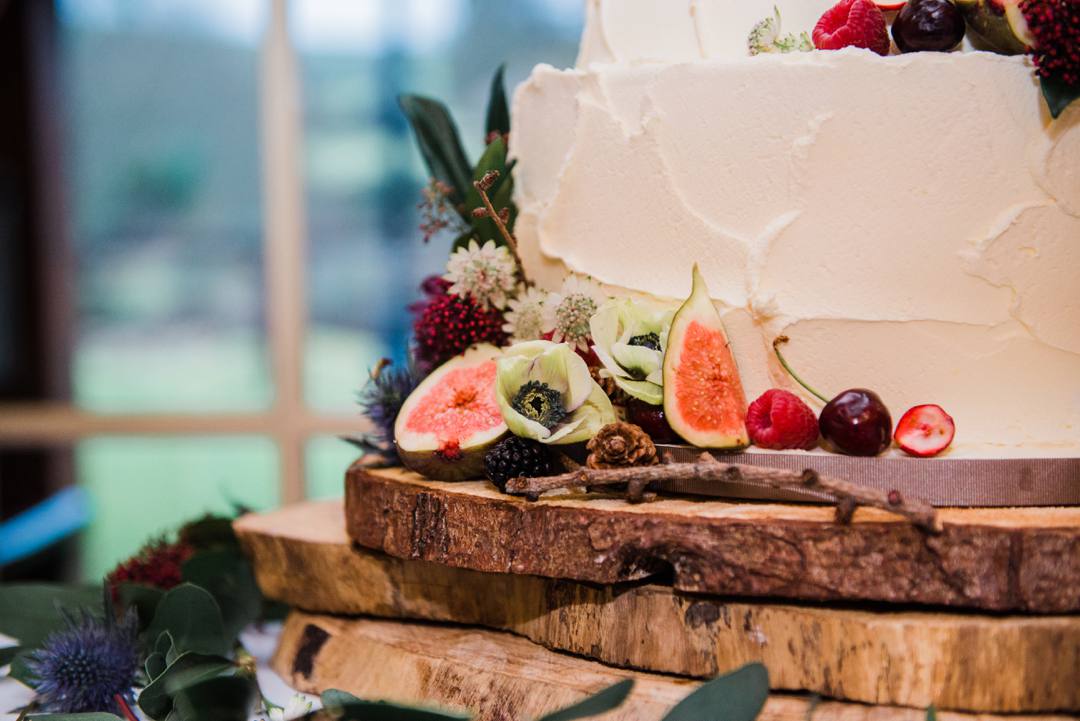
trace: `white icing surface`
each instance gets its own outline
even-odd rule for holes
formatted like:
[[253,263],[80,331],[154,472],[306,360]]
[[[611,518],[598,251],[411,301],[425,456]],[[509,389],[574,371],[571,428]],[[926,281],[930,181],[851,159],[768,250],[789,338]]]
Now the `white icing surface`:
[[[520,213],[515,229],[530,276],[549,288],[558,285],[568,269],[591,275],[611,288],[679,300],[689,292],[691,264],[698,261],[725,316],[749,399],[774,386],[793,387],[771,354],[771,339],[782,332],[791,337],[787,355],[803,376],[828,395],[859,384],[879,391],[897,419],[912,404],[938,402],[957,419],[956,455],[1080,454],[1080,103],[1051,123],[1027,59],[983,53],[922,53],[882,58],[862,49],[747,57],[745,32],[770,9],[746,0],[591,0],[578,69],[563,71],[540,65],[514,95],[512,154],[517,158],[515,191]],[[808,29],[831,1],[780,0],[785,32]]]

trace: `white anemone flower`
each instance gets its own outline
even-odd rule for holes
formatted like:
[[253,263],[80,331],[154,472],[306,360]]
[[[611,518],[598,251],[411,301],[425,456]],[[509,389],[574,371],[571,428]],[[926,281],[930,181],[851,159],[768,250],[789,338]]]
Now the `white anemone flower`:
[[606,301],[591,318],[590,325],[594,352],[603,366],[600,376],[612,378],[618,387],[634,398],[652,405],[661,405],[663,401],[663,359],[674,311],[651,303],[624,298]]
[[610,399],[593,379],[585,361],[568,344],[539,340],[515,344],[507,349],[498,361],[496,396],[504,420],[513,434],[548,444],[570,444],[589,440],[605,425],[617,421]]

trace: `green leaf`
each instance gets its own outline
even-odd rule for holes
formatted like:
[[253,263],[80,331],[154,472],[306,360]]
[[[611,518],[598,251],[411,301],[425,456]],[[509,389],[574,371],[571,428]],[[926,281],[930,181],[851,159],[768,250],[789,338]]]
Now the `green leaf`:
[[182,575],[184,580],[203,588],[213,596],[221,611],[225,637],[232,642],[244,627],[258,619],[262,606],[263,599],[254,577],[251,565],[238,549],[220,548],[198,553],[182,565]]
[[212,515],[209,514],[184,525],[179,532],[180,541],[193,547],[197,552],[217,548],[238,548],[238,542],[232,526],[233,519],[229,517]]
[[30,650],[23,650],[11,660],[9,672],[9,677],[17,681],[30,688],[36,688],[36,679],[28,664],[28,657],[31,652]]
[[11,647],[0,648],[0,667],[8,665],[23,649],[19,646],[9,646]]
[[1080,97],[1080,84],[1069,85],[1058,78],[1040,78],[1041,89],[1053,118],[1058,118],[1073,101]]
[[220,676],[193,684],[176,693],[174,699],[174,711],[181,721],[247,721],[255,702],[257,690],[252,679],[240,676]]
[[678,704],[664,717],[663,721],[700,721],[705,718],[717,721],[754,721],[767,699],[769,690],[767,669],[760,663],[752,663],[703,684]]
[[926,710],[926,721],[937,721],[936,707],[934,705],[930,705]]
[[166,670],[168,663],[165,654],[155,651],[148,655],[144,664],[144,669],[148,678],[152,679],[158,677]]
[[25,717],[30,721],[123,721],[121,718],[113,714],[100,712],[93,712],[91,713],[65,713],[33,714]]
[[486,135],[495,132],[505,134],[510,132],[510,116],[504,86],[504,78],[505,64],[500,64],[492,78],[486,119]]
[[157,638],[160,633],[167,631],[171,634],[176,649],[182,652],[187,651],[211,655],[226,655],[232,647],[231,639],[226,638],[221,611],[213,597],[207,590],[189,583],[185,583],[170,590],[159,603],[153,620],[147,632],[148,638]]
[[[499,172],[499,177],[489,194],[497,211],[509,201],[504,188],[512,188],[512,180],[509,175],[507,163],[507,148],[503,139],[499,138],[488,145],[477,164],[472,176],[474,180],[480,180],[488,171],[495,170]],[[497,245],[506,245],[493,220],[489,217],[475,218],[470,215],[474,208],[482,206],[482,200],[476,188],[470,183],[469,190],[466,196],[465,206],[469,215],[468,219],[471,225],[470,237],[475,237],[481,245],[488,240],[494,240]]]
[[[454,201],[459,202],[464,200],[470,187],[470,165],[465,154],[456,126],[447,108],[441,102],[425,97],[405,94],[399,96],[399,103],[412,127],[422,156],[431,175],[453,188],[455,192]],[[460,214],[467,223],[470,219],[467,210],[462,209]]]
[[346,692],[335,689],[324,691],[321,698],[324,709],[336,718],[345,721],[464,721],[472,718],[472,714],[400,705],[382,701],[366,701]]
[[124,583],[119,586],[118,591],[121,603],[124,608],[131,607],[135,608],[139,621],[139,628],[144,631],[151,623],[158,605],[165,594],[163,590],[142,584]]
[[634,679],[624,679],[575,704],[544,716],[538,721],[568,721],[596,716],[619,707],[629,695],[634,685]]
[[180,656],[144,688],[138,699],[138,706],[152,718],[164,718],[172,710],[174,697],[181,691],[209,679],[234,673],[236,668],[232,662],[223,657],[196,653],[185,653]]
[[17,639],[23,647],[38,646],[51,633],[66,627],[60,610],[75,612],[82,608],[92,611],[97,617],[102,615],[101,605],[102,591],[100,586],[94,587],[37,584],[0,585],[0,632]]

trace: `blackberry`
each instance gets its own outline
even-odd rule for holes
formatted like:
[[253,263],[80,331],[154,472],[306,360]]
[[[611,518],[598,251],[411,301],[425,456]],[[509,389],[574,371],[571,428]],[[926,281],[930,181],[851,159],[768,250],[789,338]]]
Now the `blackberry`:
[[548,449],[542,444],[536,441],[516,436],[509,436],[487,451],[484,458],[486,475],[503,493],[508,480],[518,477],[535,477],[551,475],[553,466]]

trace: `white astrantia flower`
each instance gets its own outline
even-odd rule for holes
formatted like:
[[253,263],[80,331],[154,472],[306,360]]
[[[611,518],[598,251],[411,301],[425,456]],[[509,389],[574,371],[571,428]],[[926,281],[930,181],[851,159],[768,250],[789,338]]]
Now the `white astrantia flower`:
[[559,291],[549,293],[545,302],[545,332],[553,332],[552,340],[556,342],[565,342],[577,349],[584,351],[588,349],[590,336],[589,321],[605,298],[598,284],[590,278],[571,274],[564,281]]
[[609,377],[627,394],[648,404],[659,405],[663,404],[663,357],[671,324],[675,311],[649,302],[622,298],[610,300],[601,305],[590,321],[593,349],[603,366],[600,371],[601,377]]
[[546,293],[534,287],[520,288],[517,296],[508,300],[508,310],[503,314],[506,321],[502,329],[509,334],[512,342],[517,342],[540,339],[546,331],[544,309]]
[[547,444],[571,444],[589,440],[605,425],[617,421],[610,399],[593,378],[584,360],[568,344],[537,340],[516,344],[506,349],[497,364],[496,396],[503,419],[512,433]]
[[444,278],[452,284],[448,291],[452,294],[471,298],[484,308],[491,306],[498,309],[503,309],[516,284],[516,264],[508,248],[497,245],[490,239],[481,246],[472,238],[466,247],[457,249],[450,257]]

